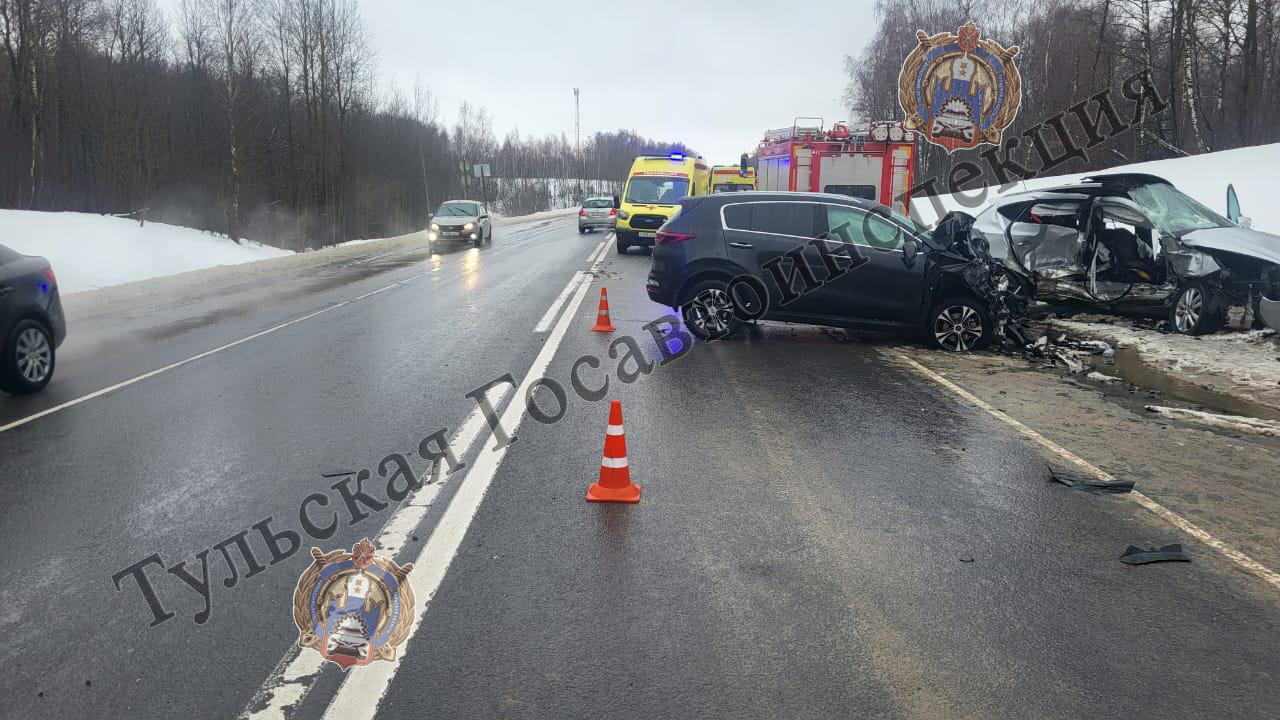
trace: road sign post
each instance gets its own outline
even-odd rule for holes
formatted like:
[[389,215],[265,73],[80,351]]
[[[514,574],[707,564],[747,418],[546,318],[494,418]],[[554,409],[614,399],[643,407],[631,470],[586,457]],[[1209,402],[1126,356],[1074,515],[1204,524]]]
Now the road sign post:
[[480,179],[484,203],[487,209],[488,204],[487,193],[487,185],[486,178],[491,177],[491,166],[487,163],[478,163],[473,165],[473,173],[475,177]]

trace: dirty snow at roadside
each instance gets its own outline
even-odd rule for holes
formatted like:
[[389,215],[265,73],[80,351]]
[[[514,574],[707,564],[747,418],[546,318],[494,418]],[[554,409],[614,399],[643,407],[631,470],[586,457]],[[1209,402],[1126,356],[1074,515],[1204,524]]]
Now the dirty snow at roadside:
[[580,209],[576,206],[571,208],[559,209],[538,212],[526,215],[518,216],[506,216],[496,213],[493,216],[495,225],[530,222],[548,219],[553,219],[566,216],[575,215]]
[[1255,434],[1267,437],[1280,437],[1280,423],[1266,420],[1234,415],[1225,415],[1190,409],[1148,405],[1144,409],[1164,417],[1227,430]]
[[1119,346],[1134,348],[1146,364],[1194,384],[1275,407],[1280,407],[1280,337],[1272,330],[1234,331],[1226,330],[1205,336],[1190,336],[1161,333],[1149,328],[1137,326],[1129,320],[1096,315],[1078,315],[1066,320],[1053,319],[1050,323],[1053,327],[1073,333],[1107,340]]
[[[1280,164],[1280,142],[1180,158],[1123,165],[1084,173],[1040,177],[1013,185],[1007,192],[1011,193],[1076,182],[1090,175],[1129,172],[1149,173],[1162,177],[1179,189],[1219,213],[1226,214],[1226,192],[1228,183],[1234,184],[1240,201],[1243,215],[1252,218],[1254,229],[1280,234],[1280,204],[1273,200],[1276,172]],[[973,215],[997,196],[995,187],[989,187],[981,204],[975,207],[972,201],[967,207],[951,195],[940,195],[937,199],[946,210],[961,210]],[[939,218],[929,197],[913,197],[910,207],[913,215],[930,226]],[[979,198],[979,190],[966,190],[964,196]]]
[[294,254],[289,251],[249,241],[238,244],[224,236],[178,226],[149,222],[142,226],[135,220],[83,213],[0,210],[0,243],[22,254],[43,256],[49,260],[64,294],[84,291],[222,265],[231,265]]

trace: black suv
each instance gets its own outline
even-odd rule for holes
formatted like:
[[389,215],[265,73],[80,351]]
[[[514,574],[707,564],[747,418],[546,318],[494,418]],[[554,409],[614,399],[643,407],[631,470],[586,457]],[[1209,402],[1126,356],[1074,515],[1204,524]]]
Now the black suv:
[[968,240],[969,219],[947,216],[934,233],[879,204],[846,196],[814,193],[746,192],[688,198],[680,202],[682,210],[657,232],[647,288],[650,299],[679,310],[691,332],[703,338],[723,337],[738,330],[745,319],[757,318],[862,329],[922,331],[933,344],[948,350],[963,351],[987,345],[1009,312],[1002,299],[1011,282],[1001,265]]

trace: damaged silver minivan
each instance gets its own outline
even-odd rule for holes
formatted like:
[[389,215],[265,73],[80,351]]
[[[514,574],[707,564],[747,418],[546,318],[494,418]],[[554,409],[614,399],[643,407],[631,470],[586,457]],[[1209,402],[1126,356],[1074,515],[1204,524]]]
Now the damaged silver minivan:
[[1249,229],[1247,219],[1235,222],[1215,213],[1159,177],[1145,174],[1113,174],[1088,177],[1080,183],[1007,195],[996,200],[973,220],[970,236],[985,239],[992,257],[1001,260],[1020,278],[1029,296],[1044,303],[1080,303],[1105,312],[1167,316],[1172,330],[1186,334],[1209,333],[1223,326],[1226,309],[1237,306],[1253,310],[1254,324],[1280,329],[1280,236]]

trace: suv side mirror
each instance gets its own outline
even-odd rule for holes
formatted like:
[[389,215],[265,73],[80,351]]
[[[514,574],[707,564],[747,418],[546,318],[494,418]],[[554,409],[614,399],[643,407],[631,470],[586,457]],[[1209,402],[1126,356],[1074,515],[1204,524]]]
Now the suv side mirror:
[[616,196],[613,196],[613,207],[616,208],[620,208],[620,198],[618,195],[614,195]]
[[1252,225],[1252,221],[1251,217],[1247,216],[1239,216],[1237,222],[1238,226],[1245,229],[1250,229]]
[[909,236],[905,238],[902,250],[903,254],[903,260],[907,267],[911,267],[915,264],[921,248],[919,241],[915,238]]

